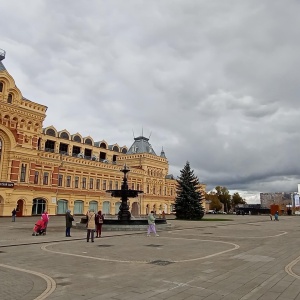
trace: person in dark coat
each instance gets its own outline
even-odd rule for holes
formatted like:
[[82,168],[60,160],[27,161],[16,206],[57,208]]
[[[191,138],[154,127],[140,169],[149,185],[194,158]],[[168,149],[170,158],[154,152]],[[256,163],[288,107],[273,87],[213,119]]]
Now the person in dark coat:
[[70,232],[72,225],[72,221],[73,223],[74,219],[72,215],[70,210],[67,210],[66,213],[66,237],[71,237]]
[[12,222],[15,222],[16,217],[16,213],[17,213],[16,209],[13,209],[12,214]]

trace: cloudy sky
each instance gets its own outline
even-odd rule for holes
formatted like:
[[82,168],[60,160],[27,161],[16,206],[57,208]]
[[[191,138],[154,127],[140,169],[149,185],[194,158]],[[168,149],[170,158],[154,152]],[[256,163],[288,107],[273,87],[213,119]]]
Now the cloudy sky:
[[170,164],[170,173],[178,176],[187,159],[202,183],[207,183],[207,191],[218,185],[226,186],[231,192],[238,191],[251,203],[259,201],[259,192],[280,192],[297,191],[297,185],[300,181],[299,144],[300,136],[300,83],[300,5],[300,1],[256,0],[180,0],[125,1],[41,0],[1,0],[0,37],[0,47],[8,52],[3,63],[16,82],[24,97],[48,106],[47,117],[44,126],[53,125],[57,130],[68,129],[72,134],[78,132],[84,136],[92,136],[96,141],[104,139],[110,144],[131,145],[135,136],[145,133],[158,155],[163,147]]

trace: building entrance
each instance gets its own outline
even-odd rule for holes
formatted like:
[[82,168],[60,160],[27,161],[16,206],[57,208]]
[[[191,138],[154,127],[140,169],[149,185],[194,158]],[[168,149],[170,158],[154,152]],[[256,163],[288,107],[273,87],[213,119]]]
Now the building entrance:
[[84,202],[80,200],[76,200],[75,202],[74,200],[74,214],[81,215],[83,214],[83,210]]
[[17,205],[16,209],[17,213],[16,215],[17,217],[21,217],[23,216],[23,212],[24,200],[21,199],[17,201]]
[[132,204],[132,212],[131,210],[132,215],[136,217],[137,216],[139,215],[139,203],[135,202],[134,202]]
[[[32,211],[32,215],[41,215],[46,209],[46,201],[44,199],[40,198],[36,198],[34,199],[33,200]],[[18,203],[20,201],[19,199]]]
[[110,214],[110,202],[108,201],[104,201],[103,204],[103,212],[101,213],[106,214]]
[[115,215],[118,215],[120,206],[121,204],[121,202],[116,202],[115,205]]
[[57,210],[57,214],[66,214],[66,212],[68,209],[68,201],[66,200],[58,200],[57,205],[58,203]]
[[89,210],[93,209],[96,214],[98,211],[98,202],[96,201],[92,201],[90,202],[89,203]]

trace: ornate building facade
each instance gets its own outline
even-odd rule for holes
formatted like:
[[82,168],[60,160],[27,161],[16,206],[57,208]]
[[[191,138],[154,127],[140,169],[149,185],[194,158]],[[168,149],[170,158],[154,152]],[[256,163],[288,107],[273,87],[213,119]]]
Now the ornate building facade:
[[15,84],[13,77],[8,73],[1,61],[5,56],[5,52],[0,52],[0,216],[10,216],[13,208],[17,208],[18,216],[28,216],[41,214],[46,209],[50,215],[64,214],[67,209],[78,215],[83,214],[90,208],[101,210],[105,214],[117,215],[119,208],[120,200],[110,196],[106,191],[110,189],[120,189],[123,175],[120,171],[125,163],[130,168],[129,179],[129,188],[145,191],[137,198],[129,199],[130,208],[133,216],[147,214],[150,210],[163,211],[167,214],[172,211],[176,192],[176,181],[173,176],[168,174],[169,166],[164,151],[157,155],[151,146],[148,139],[143,136],[136,137],[132,145],[129,149],[125,146],[121,147],[117,144],[109,145],[105,140],[95,141],[90,136],[84,137],[78,133],[72,134],[67,130],[57,130],[52,126],[43,129],[43,123],[46,117],[47,107],[24,98]]

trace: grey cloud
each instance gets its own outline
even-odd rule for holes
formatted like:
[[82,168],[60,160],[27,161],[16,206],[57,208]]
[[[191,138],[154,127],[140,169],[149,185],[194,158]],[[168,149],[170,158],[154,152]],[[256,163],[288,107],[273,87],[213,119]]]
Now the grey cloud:
[[25,3],[12,0],[2,5],[1,32],[1,47],[8,51],[4,63],[25,97],[48,106],[45,124],[91,136],[96,140],[106,139],[110,143],[130,146],[132,142],[132,130],[140,134],[143,127],[145,135],[151,135],[151,142],[157,154],[163,146],[170,163],[170,172],[177,176],[188,159],[202,182],[206,182],[209,189],[217,185],[226,185],[233,190],[238,190],[256,201],[258,191],[288,191],[296,189],[300,174],[297,164],[300,117],[299,108],[300,87],[298,83],[299,73],[299,2],[291,1],[288,5],[281,1],[263,2],[258,0],[238,1],[129,1],[90,1],[88,6],[85,1],[29,1]]

